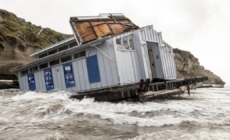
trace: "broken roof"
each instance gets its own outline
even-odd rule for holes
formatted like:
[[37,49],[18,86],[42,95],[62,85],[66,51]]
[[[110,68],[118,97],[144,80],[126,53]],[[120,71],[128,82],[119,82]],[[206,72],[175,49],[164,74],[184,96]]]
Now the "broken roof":
[[79,44],[85,43],[96,39],[101,38],[105,36],[112,35],[116,35],[122,33],[127,32],[134,29],[136,29],[140,28],[133,23],[121,13],[112,14],[106,13],[102,14],[99,14],[99,16],[85,16],[71,17],[70,19],[70,23],[73,30],[75,36]]

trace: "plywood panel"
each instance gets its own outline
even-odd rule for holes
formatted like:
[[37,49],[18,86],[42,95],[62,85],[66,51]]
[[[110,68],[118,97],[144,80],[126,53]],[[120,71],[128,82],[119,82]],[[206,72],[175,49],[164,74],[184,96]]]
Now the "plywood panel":
[[80,39],[81,37],[84,43],[85,42],[96,39],[97,37],[94,32],[92,28],[91,27],[90,23],[88,22],[77,22],[79,23],[75,23],[75,24],[80,35]]

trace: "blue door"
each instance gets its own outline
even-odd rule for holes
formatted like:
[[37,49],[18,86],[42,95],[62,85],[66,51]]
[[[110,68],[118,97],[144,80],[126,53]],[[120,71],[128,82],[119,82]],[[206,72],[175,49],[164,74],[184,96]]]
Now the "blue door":
[[29,88],[30,91],[35,91],[36,89],[36,85],[34,75],[35,74],[31,73],[27,75]]
[[49,91],[54,89],[53,79],[52,72],[51,68],[48,68],[44,70],[44,77],[45,81],[46,91]]
[[99,82],[100,82],[100,75],[99,71],[98,62],[97,55],[92,55],[94,56],[87,57],[86,60],[88,74],[88,78],[90,83]]
[[64,76],[66,87],[67,88],[74,87],[75,85],[74,75],[73,71],[72,62],[68,62],[70,63],[63,64]]

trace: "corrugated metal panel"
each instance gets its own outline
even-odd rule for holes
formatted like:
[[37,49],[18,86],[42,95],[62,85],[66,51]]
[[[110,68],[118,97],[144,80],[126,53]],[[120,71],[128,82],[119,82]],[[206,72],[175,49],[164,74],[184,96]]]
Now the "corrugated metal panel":
[[[96,50],[98,55],[102,61],[103,62],[102,65],[100,65],[99,69],[100,67],[101,74],[104,70],[105,74],[104,77],[106,78],[107,86],[111,86],[115,84],[113,78],[114,80],[114,76],[117,77],[119,76],[114,74],[117,74],[115,73],[114,72],[111,66],[115,64],[115,65],[117,64],[113,62],[116,60],[111,60],[108,58],[98,50]],[[109,52],[114,50],[109,49],[109,46],[112,45],[111,39],[110,41],[105,42],[102,44],[101,44],[99,49],[101,49],[101,51],[102,51],[110,57],[112,58],[112,56]]]
[[133,36],[134,48],[137,52],[137,60],[139,68],[138,67],[140,74],[140,79],[146,79],[146,73],[145,75],[146,71],[145,73],[143,58],[141,48],[141,44],[142,46],[141,42],[140,37],[141,39],[141,34],[139,34],[139,31],[135,31],[134,33],[133,31]]
[[21,77],[22,81],[22,86],[23,90],[29,90],[28,85],[27,75],[25,75]]
[[81,86],[80,77],[78,65],[79,59],[78,61],[74,61],[73,63],[74,73],[76,74],[74,74],[76,82],[76,85],[74,89],[77,91],[81,91],[82,90]]
[[58,87],[57,73],[56,69],[55,68],[54,66],[52,69],[53,80],[54,86],[54,90],[59,90]]
[[120,47],[120,45],[116,44],[116,39],[122,38],[122,37],[126,36],[126,34],[122,34],[113,39],[114,45],[115,54],[117,63],[118,71],[119,78],[121,86],[123,84],[136,83],[139,78],[139,75],[134,73],[137,73],[138,71],[137,64],[136,66],[132,65],[137,63],[135,59],[136,51],[134,50],[124,49],[126,50],[119,49]]
[[[161,33],[157,33],[152,27],[153,26],[148,26],[141,29],[140,28],[141,32],[137,31],[136,30],[135,34],[137,37],[137,32],[141,35],[139,37],[140,39],[141,49],[137,49],[138,53],[141,53],[143,57],[143,58],[139,55],[138,54],[138,59],[142,59],[144,68],[144,72],[143,69],[141,67],[140,70],[141,73],[145,72],[145,78],[151,77],[152,76],[151,72],[148,71],[151,70],[149,59],[148,53],[146,49],[149,49],[148,46],[147,46],[143,44],[147,42],[146,41],[154,42],[158,45],[153,45],[155,46],[154,48],[155,52],[154,51],[152,52],[156,55],[159,54],[160,59],[156,61],[156,65],[157,77],[155,78],[170,79],[176,79],[176,71],[175,64],[174,60],[173,53],[171,46],[170,45],[171,53],[167,53],[164,51],[164,47],[162,47],[164,43],[162,39],[162,37]],[[138,46],[138,43],[134,44]],[[139,60],[139,64],[140,64],[141,61]],[[141,74],[142,76],[143,78],[143,74]],[[155,48],[155,47],[159,47],[157,48]]]
[[37,72],[34,73],[34,74],[36,86],[36,89],[37,91],[41,91],[40,86],[39,88],[40,83],[39,79],[38,81],[39,77]]
[[52,68],[56,71],[56,75],[57,83],[55,85],[57,84],[57,86],[56,86],[58,90],[63,90],[65,86],[63,85],[65,85],[63,80],[62,79],[63,76],[64,78],[63,74],[64,74],[62,70],[63,70],[62,65],[57,66]]
[[23,83],[22,82],[21,73],[19,72],[17,72],[19,85],[19,89],[22,90],[23,90],[23,84],[22,86]]
[[134,71],[134,76],[135,74],[134,79],[135,77],[135,82],[139,82],[141,78],[140,79],[140,74],[139,67],[137,59],[137,53],[138,52],[134,51],[132,52],[131,53],[132,63]]

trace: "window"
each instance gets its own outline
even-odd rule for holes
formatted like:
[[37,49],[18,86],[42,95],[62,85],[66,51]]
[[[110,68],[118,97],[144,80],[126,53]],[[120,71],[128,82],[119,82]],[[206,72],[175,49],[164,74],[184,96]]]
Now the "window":
[[122,45],[121,44],[121,38],[117,38],[119,39],[116,39],[116,44]]
[[47,54],[51,55],[56,53],[57,51],[58,50],[53,50],[51,51]]
[[48,63],[43,63],[45,64],[42,64],[39,66],[41,70],[42,69],[48,67]]
[[164,53],[167,53],[167,47],[165,46],[163,47]]
[[117,38],[116,40],[116,44],[123,46],[122,49],[124,47],[126,49],[134,49],[133,34],[130,34],[130,35],[122,37],[123,38]]
[[168,46],[167,45],[168,53],[171,53],[171,48]]
[[55,59],[57,60],[50,61],[50,66],[56,65],[59,64],[59,59]]
[[75,59],[82,57],[85,57],[86,56],[85,51],[80,52],[76,53],[72,56],[74,56],[74,60]]
[[128,36],[129,40],[129,45],[131,49],[134,49],[133,34],[132,34]]
[[28,73],[28,69],[21,71],[21,75],[24,75]]
[[61,59],[62,64],[64,62],[66,62],[72,60],[72,56],[70,55],[62,58]]
[[74,42],[70,44],[69,43],[69,48],[71,48],[78,45],[76,44],[78,43]]
[[30,72],[37,71],[38,70],[38,66],[37,66],[30,68]]
[[41,55],[39,55],[39,58],[42,58],[47,56],[47,53]]
[[129,48],[129,44],[128,37],[126,36],[124,37],[123,38],[123,45],[127,50]]
[[60,51],[58,52],[68,49],[68,46],[65,46],[61,47],[58,49]]

